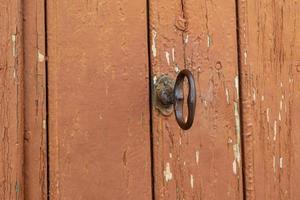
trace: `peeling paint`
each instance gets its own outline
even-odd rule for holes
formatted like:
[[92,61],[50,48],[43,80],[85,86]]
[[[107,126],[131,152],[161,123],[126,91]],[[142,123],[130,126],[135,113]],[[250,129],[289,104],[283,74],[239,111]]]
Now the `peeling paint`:
[[276,171],[276,159],[274,155],[273,157],[273,168],[274,174]]
[[199,164],[199,160],[200,152],[197,150],[195,153],[196,160],[197,166]]
[[226,87],[225,92],[227,104],[231,104],[230,103],[229,91]]
[[157,32],[154,30],[152,32],[153,37],[152,42],[152,51],[153,57],[156,57],[157,56],[156,43]]
[[179,67],[176,63],[174,68],[176,73],[180,72],[180,71]]
[[245,51],[244,54],[244,64],[247,64],[247,51]]
[[237,173],[237,163],[235,159],[232,164],[233,172],[236,176]]
[[267,117],[267,121],[269,124],[270,119],[269,115],[270,111],[270,108],[267,108],[266,113]]
[[45,131],[47,127],[47,123],[46,120],[43,120],[43,128]]
[[273,128],[274,134],[273,140],[276,141],[277,129],[277,122],[275,119]]
[[169,157],[172,158],[172,153],[169,153]]
[[190,176],[190,182],[191,188],[194,188],[194,178],[192,174]]
[[172,48],[172,59],[174,63],[175,61],[175,50],[176,49]]
[[207,47],[210,48],[212,43],[212,40],[210,35],[207,35]]
[[234,102],[234,111],[235,119],[236,133],[239,137],[240,134],[240,119],[238,107],[238,103],[236,102]]
[[185,38],[185,43],[187,44],[189,40],[189,35],[187,34]]
[[164,174],[166,182],[168,182],[172,180],[173,176],[170,168],[170,165],[167,161],[166,166],[166,167],[164,171]]
[[45,60],[45,56],[38,50],[37,54],[38,62],[44,62]]
[[12,41],[12,53],[13,57],[16,57],[17,56],[16,49],[16,42],[17,38],[15,34],[13,34],[11,39]]
[[170,56],[169,52],[165,52],[166,58],[168,65],[170,65]]
[[239,99],[239,78],[237,75],[235,78],[235,82],[236,94],[236,98]]
[[284,168],[283,167],[283,158],[281,156],[279,161],[280,169]]

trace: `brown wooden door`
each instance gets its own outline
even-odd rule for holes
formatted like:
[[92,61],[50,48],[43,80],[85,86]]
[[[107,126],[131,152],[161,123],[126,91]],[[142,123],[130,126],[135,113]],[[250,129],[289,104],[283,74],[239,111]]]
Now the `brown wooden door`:
[[[113,200],[117,199],[140,200],[174,200],[267,199],[300,199],[300,193],[297,189],[300,178],[298,173],[300,140],[298,136],[299,81],[300,63],[300,34],[299,2],[292,0],[239,0],[235,1],[209,0],[154,0],[110,1],[88,0],[71,1],[19,0],[1,0],[0,8],[0,199],[53,200],[64,199]],[[162,74],[174,79],[181,69],[190,69],[196,81],[197,100],[195,120],[191,129],[184,131],[178,126],[173,113],[167,116],[157,110],[154,85]]]

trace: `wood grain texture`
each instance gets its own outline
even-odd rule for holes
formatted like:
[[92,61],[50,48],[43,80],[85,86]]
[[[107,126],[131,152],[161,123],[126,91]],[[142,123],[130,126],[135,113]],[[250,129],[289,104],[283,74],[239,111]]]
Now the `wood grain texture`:
[[22,44],[23,40],[22,35],[22,10],[21,1],[17,0],[2,0],[0,3],[0,60],[0,200],[20,200],[24,198],[23,169],[23,150],[24,114],[23,110],[24,106],[23,101],[23,53]]
[[45,20],[44,11],[45,9],[44,0],[24,0],[23,15],[24,20],[23,24],[24,46],[24,86],[25,94],[24,98],[25,110],[25,131],[24,154],[24,169],[25,199],[34,200],[47,200],[47,146],[46,123],[46,74],[45,63],[46,59],[45,44]]
[[245,170],[246,196],[247,200],[258,199],[272,200],[279,199],[300,199],[300,191],[298,187],[300,183],[300,177],[299,173],[300,165],[300,138],[299,134],[300,126],[299,120],[300,116],[300,87],[299,83],[300,79],[300,8],[299,1],[295,0],[256,0],[252,1],[244,0],[238,1],[238,10],[240,50],[241,81],[242,87],[243,123],[243,127],[245,154]]
[[175,120],[174,114],[167,117],[160,114],[153,106],[154,157],[155,199],[159,200],[166,199],[172,200],[177,199],[205,199],[209,200],[220,199],[242,199],[243,190],[242,185],[240,138],[239,101],[237,47],[235,1],[209,0],[175,0],[150,0],[150,13],[151,59],[154,82],[162,74],[167,74],[175,79],[178,70],[187,68],[191,70],[196,80],[197,96],[197,104],[195,120],[192,128],[187,131],[181,131]]
[[151,199],[151,180],[149,102],[149,89],[148,68],[146,2],[137,0],[129,1],[107,1],[87,0],[73,1],[69,0],[63,1],[47,1],[48,69],[49,105],[50,169],[50,196],[51,200],[60,199],[87,199],[94,200],[128,199],[147,200]]

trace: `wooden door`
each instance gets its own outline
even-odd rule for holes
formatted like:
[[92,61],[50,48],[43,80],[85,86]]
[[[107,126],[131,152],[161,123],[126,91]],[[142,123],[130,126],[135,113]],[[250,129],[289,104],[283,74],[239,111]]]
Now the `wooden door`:
[[153,121],[154,177],[155,199],[167,199],[171,200],[178,199],[207,199],[211,200],[218,199],[242,199],[243,192],[240,129],[239,102],[239,88],[238,67],[235,1],[214,0],[210,1],[182,0],[171,1],[167,0],[150,0],[150,29],[152,78],[154,82],[162,74],[167,74],[175,79],[178,71],[187,68],[192,72],[196,81],[197,95],[196,115],[193,127],[187,131],[182,131],[177,124],[174,115],[164,117],[155,107],[155,102],[153,102]]
[[[0,8],[0,199],[28,199],[33,200],[80,199],[177,200],[262,199],[300,199],[300,193],[297,187],[300,179],[297,170],[300,164],[299,151],[300,142],[298,121],[300,56],[300,34],[299,2],[295,0],[236,0],[178,0],[110,1],[88,0],[71,1],[19,0],[1,0]],[[180,130],[173,113],[166,116],[157,109],[154,86],[162,74],[174,79],[181,69],[190,69],[196,81],[197,97],[196,114],[193,127],[186,131]]]
[[151,199],[151,174],[150,141],[148,58],[147,49],[147,16],[146,1],[47,1],[48,88],[49,144],[49,161],[50,199],[101,199],[105,200],[114,199],[133,199],[146,200]]

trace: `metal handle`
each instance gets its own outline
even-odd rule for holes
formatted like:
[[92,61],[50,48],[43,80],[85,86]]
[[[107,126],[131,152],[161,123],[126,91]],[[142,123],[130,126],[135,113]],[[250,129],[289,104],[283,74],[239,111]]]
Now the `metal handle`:
[[[193,124],[195,114],[196,102],[196,90],[194,78],[192,74],[189,70],[185,69],[181,71],[180,72],[177,77],[174,88],[174,109],[177,122],[182,129],[184,130],[188,130]],[[187,120],[184,119],[183,112],[184,97],[183,90],[183,84],[185,76],[187,78],[188,82],[189,89],[187,102],[188,110]]]
[[[155,85],[156,101],[156,107],[162,114],[166,115],[170,115],[174,108],[176,120],[180,127],[185,130],[189,129],[192,125],[194,120],[196,104],[196,91],[195,82],[192,74],[189,70],[185,69],[179,72],[177,77],[176,82],[168,77],[167,75],[163,75],[159,77]],[[187,120],[184,119],[183,108],[184,103],[183,84],[185,77],[187,78],[188,82],[189,90],[187,102],[188,107],[188,111]]]

